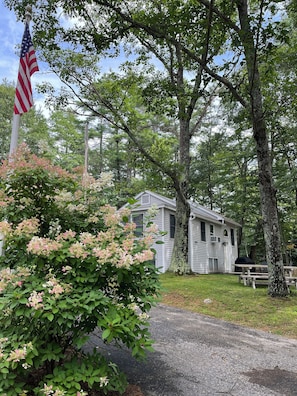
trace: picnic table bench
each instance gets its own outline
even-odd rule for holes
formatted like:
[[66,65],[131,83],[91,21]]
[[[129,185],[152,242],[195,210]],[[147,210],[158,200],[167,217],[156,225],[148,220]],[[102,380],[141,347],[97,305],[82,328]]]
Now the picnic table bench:
[[[268,277],[267,266],[250,264],[252,265],[237,265],[242,268],[242,273],[237,273],[239,276],[239,282],[243,281],[244,286],[252,286],[255,290],[257,285],[268,285]],[[297,290],[297,276],[295,276],[296,267],[288,266],[284,266],[286,282],[288,286],[293,285]],[[261,270],[262,272],[251,271],[252,268]]]
[[247,286],[252,286],[255,290],[257,283],[258,285],[262,284],[263,285],[267,284],[268,286],[268,273],[253,273],[249,274],[240,274],[239,277],[240,280],[243,280],[244,285]]

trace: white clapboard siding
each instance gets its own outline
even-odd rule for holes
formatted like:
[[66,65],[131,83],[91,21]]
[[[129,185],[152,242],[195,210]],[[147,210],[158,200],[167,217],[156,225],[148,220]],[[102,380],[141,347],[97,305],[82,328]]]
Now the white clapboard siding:
[[[189,263],[191,270],[195,273],[206,274],[212,272],[229,272],[233,271],[234,263],[237,257],[237,237],[236,230],[240,228],[240,224],[194,202],[189,202],[191,207],[191,214],[189,222]],[[174,238],[170,238],[170,215],[175,214],[176,207],[175,200],[171,199],[150,191],[144,191],[136,196],[137,203],[132,209],[132,213],[136,214],[141,213],[145,214],[148,209],[152,206],[157,207],[157,214],[153,220],[158,226],[161,231],[165,231],[167,234],[159,238],[164,244],[153,244],[156,251],[155,264],[161,272],[165,272],[170,266],[174,242]],[[201,222],[205,222],[205,231],[206,241],[202,241],[201,234]],[[231,242],[231,228],[234,233],[234,246]]]

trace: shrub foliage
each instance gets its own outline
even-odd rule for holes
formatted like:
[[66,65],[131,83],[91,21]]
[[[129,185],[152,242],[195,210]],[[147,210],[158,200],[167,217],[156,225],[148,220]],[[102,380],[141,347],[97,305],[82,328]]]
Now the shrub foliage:
[[1,183],[1,215],[0,232],[5,237],[0,269],[0,395],[59,395],[82,396],[100,390],[105,393],[111,390],[124,391],[127,384],[124,374],[119,372],[118,367],[100,354],[100,348],[90,353],[84,352],[84,346],[88,340],[89,334],[98,329],[104,342],[109,343],[113,341],[129,347],[136,358],[144,358],[146,350],[152,350],[152,342],[148,329],[148,313],[157,296],[159,287],[157,271],[152,262],[154,252],[151,247],[159,232],[149,219],[142,238],[135,238],[135,224],[129,222],[129,209],[118,210],[107,203],[110,193],[110,178],[105,174],[99,181],[88,177],[83,179],[79,173],[68,173],[31,153],[23,146],[16,154],[13,161],[3,163],[0,169]]

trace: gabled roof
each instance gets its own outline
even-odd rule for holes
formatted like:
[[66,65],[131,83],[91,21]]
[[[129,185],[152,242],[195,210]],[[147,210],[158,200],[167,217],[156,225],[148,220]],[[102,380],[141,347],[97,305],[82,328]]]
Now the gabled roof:
[[162,207],[166,207],[175,211],[176,205],[175,199],[173,199],[166,197],[154,192],[147,190],[146,190],[136,195],[135,199],[140,199],[142,195],[148,194],[154,197],[162,202]]
[[[229,219],[222,215],[195,202],[189,200],[191,211],[191,215],[198,218],[209,221],[222,224],[227,223],[232,225],[236,227],[241,227],[241,225],[233,220]],[[176,207],[176,200],[174,199],[168,198],[164,196],[154,192],[146,190],[136,195],[135,199],[139,200],[143,194],[148,194],[154,197],[163,204],[158,207],[165,207],[175,211]]]

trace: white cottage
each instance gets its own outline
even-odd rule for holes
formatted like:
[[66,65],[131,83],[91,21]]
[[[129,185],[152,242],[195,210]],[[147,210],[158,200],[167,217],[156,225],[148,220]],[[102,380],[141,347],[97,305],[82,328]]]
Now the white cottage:
[[[234,263],[238,255],[237,236],[237,231],[240,227],[240,224],[198,204],[190,201],[191,213],[189,223],[189,262],[191,270],[195,273],[203,274],[220,272],[225,273],[234,271]],[[156,251],[155,264],[160,270],[160,272],[166,272],[170,264],[174,241],[175,225],[175,215],[176,207],[175,200],[171,199],[150,191],[144,191],[136,196],[137,203],[132,207],[132,219],[137,225],[138,230],[141,231],[143,227],[143,218],[147,210],[153,205],[158,208],[158,212],[154,220],[160,230],[168,232],[161,239],[164,244],[155,244],[154,248]]]

